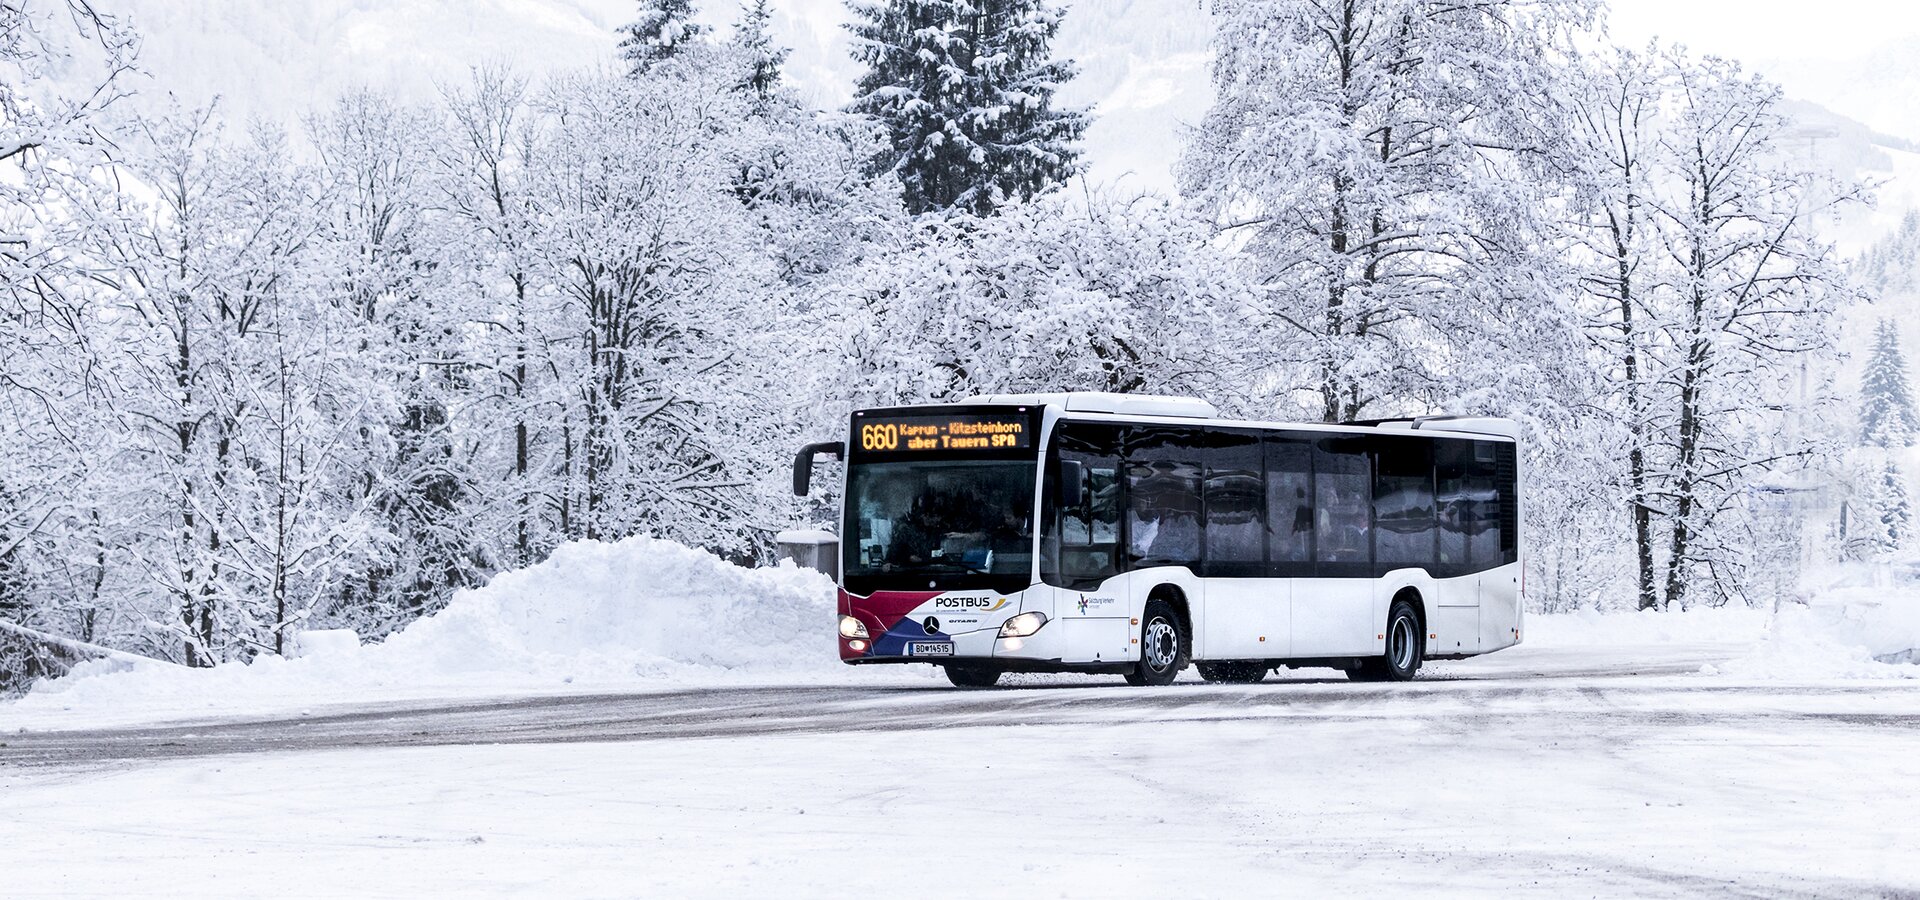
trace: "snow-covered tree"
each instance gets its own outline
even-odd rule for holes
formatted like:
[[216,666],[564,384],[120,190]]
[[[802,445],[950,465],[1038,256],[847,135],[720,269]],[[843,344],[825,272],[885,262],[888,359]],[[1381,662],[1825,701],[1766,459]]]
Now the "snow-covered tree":
[[1538,255],[1542,190],[1529,167],[1554,138],[1541,128],[1542,104],[1555,95],[1549,40],[1556,29],[1587,14],[1581,2],[1392,0],[1236,0],[1219,6],[1214,79],[1217,97],[1179,163],[1182,190],[1212,212],[1223,235],[1237,245],[1268,300],[1250,324],[1277,353],[1271,380],[1274,402],[1328,421],[1352,420],[1397,406],[1424,409],[1456,393],[1455,361],[1474,365],[1474,341],[1488,332],[1472,326],[1553,302],[1534,274],[1552,267]]
[[1887,553],[1893,553],[1905,548],[1909,543],[1912,532],[1912,512],[1911,503],[1904,476],[1893,460],[1889,458],[1883,461],[1879,475],[1878,508],[1880,523],[1888,541]]
[[466,293],[469,331],[463,357],[480,374],[466,384],[471,393],[477,459],[471,468],[470,527],[492,535],[480,541],[493,548],[501,566],[523,566],[538,560],[560,539],[549,508],[558,492],[549,459],[555,439],[554,413],[566,406],[556,387],[562,329],[557,320],[557,304],[545,286],[539,248],[539,205],[530,182],[529,166],[537,165],[541,149],[527,78],[504,68],[476,69],[467,85],[447,88],[443,100],[453,126],[451,139],[438,149],[436,189],[448,214],[437,257],[462,273],[450,288]]
[[[116,15],[91,0],[52,0],[42,3],[10,0],[0,4],[0,163],[18,162],[22,156],[39,152],[43,158],[58,158],[73,147],[97,144],[100,114],[127,94],[127,76],[135,66],[139,40],[121,15]],[[55,71],[68,77],[50,78]]]
[[1884,448],[1911,447],[1920,429],[1920,418],[1916,413],[1909,385],[1904,355],[1900,348],[1898,331],[1891,320],[1882,318],[1876,326],[1874,344],[1868,356],[1861,386],[1861,443]]
[[[1593,343],[1592,362],[1606,380],[1596,414],[1581,425],[1591,431],[1624,430],[1623,441],[1611,442],[1598,454],[1579,454],[1566,458],[1571,471],[1616,471],[1624,455],[1623,491],[1618,495],[1630,524],[1638,607],[1651,608],[1659,602],[1655,557],[1655,508],[1649,497],[1653,466],[1651,409],[1656,388],[1652,354],[1661,345],[1660,326],[1649,307],[1664,278],[1652,221],[1659,136],[1666,85],[1656,50],[1641,52],[1619,49],[1596,59],[1575,80],[1562,177],[1573,191],[1564,228],[1572,261],[1580,273],[1580,317]],[[1588,496],[1587,505],[1613,491]]]
[[1785,411],[1808,398],[1796,396],[1806,371],[1833,352],[1830,325],[1833,310],[1853,296],[1828,247],[1814,233],[1822,216],[1859,195],[1841,185],[1810,189],[1813,176],[1784,163],[1778,149],[1784,130],[1777,87],[1719,58],[1694,61],[1675,53],[1667,56],[1673,87],[1661,143],[1662,175],[1671,187],[1653,206],[1660,221],[1660,248],[1669,268],[1661,325],[1673,350],[1658,377],[1665,388],[1658,441],[1666,450],[1655,495],[1669,526],[1662,605],[1685,606],[1696,584],[1707,586],[1710,602],[1744,596],[1738,573],[1727,568],[1720,517],[1738,511],[1746,484],[1787,462],[1807,456],[1813,435],[1797,433]]
[[820,325],[834,336],[822,351],[851,368],[823,367],[821,390],[863,405],[953,400],[972,393],[1070,389],[1211,395],[1230,401],[1238,375],[1231,353],[1233,324],[1248,302],[1225,255],[1207,244],[1207,223],[1152,197],[1120,202],[1097,196],[1089,207],[1055,197],[1011,206],[984,220],[966,216],[923,218],[897,251],[875,257],[853,273],[836,305],[823,308]]
[[379,531],[393,540],[389,565],[375,566],[342,589],[342,603],[387,611],[380,615],[400,623],[435,608],[448,589],[471,585],[479,578],[473,528],[463,496],[471,480],[449,410],[463,401],[468,374],[461,351],[464,325],[471,317],[462,285],[447,285],[433,203],[434,147],[427,137],[441,131],[440,117],[369,90],[348,92],[306,124],[327,188],[316,211],[325,217],[313,256],[360,319],[365,341],[357,348],[364,366],[377,373],[381,410],[393,418],[369,430],[372,437],[357,448],[362,475],[350,494],[371,504],[380,520]]
[[769,0],[749,0],[742,13],[729,44],[740,51],[745,60],[742,85],[763,102],[769,100],[781,84],[781,70],[790,52],[788,48],[775,44],[772,34],[772,12]]
[[744,361],[735,352],[740,335],[770,311],[759,306],[771,275],[750,214],[733,193],[731,151],[737,123],[746,119],[746,98],[731,90],[731,73],[698,66],[669,75],[610,81],[581,76],[557,82],[548,94],[549,139],[537,184],[543,221],[542,254],[566,302],[577,357],[561,375],[574,398],[565,423],[562,531],[571,536],[608,539],[646,531],[717,549],[742,549],[751,513],[739,500],[746,481],[726,452],[735,429],[749,426],[729,413],[728,379]]
[[97,311],[85,291],[86,268],[70,247],[95,202],[115,202],[111,188],[88,182],[88,176],[113,145],[112,112],[125,106],[139,42],[124,17],[90,0],[0,1],[0,550],[5,550],[8,592],[20,600],[14,620],[54,613],[54,595],[65,588],[80,591],[92,580],[77,570],[92,557],[85,524],[94,518],[87,504],[91,440],[82,424],[88,393],[98,386],[100,353],[110,352],[89,317]]
[[658,64],[679,54],[706,32],[706,27],[693,21],[695,12],[691,0],[639,0],[639,10],[634,20],[618,29],[621,38],[618,46],[621,57],[629,64],[632,75],[644,74]]
[[1856,263],[1854,271],[1861,281],[1883,297],[1910,298],[1920,294],[1920,210],[1909,209],[1902,217],[1900,222],[1893,230],[1867,248]]
[[1075,74],[1072,62],[1049,58],[1049,45],[1058,28],[1061,14],[1048,0],[856,0],[853,55],[868,68],[858,81],[852,109],[880,119],[889,134],[889,148],[879,162],[899,178],[908,211],[918,214],[955,208],[983,216],[1006,204],[1040,195],[1079,171],[1077,142],[1087,124],[1083,112],[1055,107],[1054,93]]

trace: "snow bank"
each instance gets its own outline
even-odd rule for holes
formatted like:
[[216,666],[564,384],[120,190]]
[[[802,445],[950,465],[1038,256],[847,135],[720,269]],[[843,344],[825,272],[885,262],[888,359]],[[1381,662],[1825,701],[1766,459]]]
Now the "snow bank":
[[1782,606],[1772,617],[1767,632],[1750,653],[1725,665],[1728,674],[1771,679],[1836,678],[1920,679],[1920,586],[1897,579],[1884,567],[1846,566],[1824,572],[1826,584],[1813,592],[1808,603]]
[[362,646],[326,634],[301,658],[264,657],[253,663],[194,670],[160,664],[84,664],[67,677],[40,682],[18,703],[0,707],[0,726],[52,720],[121,721],[252,712],[317,704],[641,686],[820,680],[840,672],[832,640],[833,584],[825,575],[786,564],[776,568],[746,569],[676,543],[637,536],[617,543],[581,542],[562,546],[544,563],[497,576],[481,588],[457,592],[446,608],[377,644]]
[[1807,602],[1782,604],[1775,610],[1737,606],[1661,612],[1595,612],[1528,616],[1526,645],[1541,647],[1622,647],[1691,644],[1726,646],[1725,660],[1703,666],[1701,674],[1771,680],[1886,679],[1920,679],[1920,585],[1903,579],[1886,567],[1851,564],[1816,571],[1805,586]]
[[1697,608],[1681,611],[1621,611],[1604,613],[1590,609],[1562,614],[1528,616],[1526,620],[1526,643],[1553,646],[1605,646],[1659,644],[1751,644],[1761,639],[1767,631],[1769,616],[1766,612],[1745,607]]

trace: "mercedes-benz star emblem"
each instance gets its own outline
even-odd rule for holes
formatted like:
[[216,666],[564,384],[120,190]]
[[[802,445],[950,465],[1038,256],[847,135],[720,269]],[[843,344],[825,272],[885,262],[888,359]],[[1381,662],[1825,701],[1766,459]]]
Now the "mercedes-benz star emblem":
[[930,616],[924,620],[923,625],[926,634],[933,635],[939,631],[940,623],[936,617]]

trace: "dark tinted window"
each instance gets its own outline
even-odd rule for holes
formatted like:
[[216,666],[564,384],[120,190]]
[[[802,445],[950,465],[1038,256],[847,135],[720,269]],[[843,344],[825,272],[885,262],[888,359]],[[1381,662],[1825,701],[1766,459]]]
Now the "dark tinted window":
[[1448,578],[1487,570],[1517,561],[1517,495],[1513,469],[1514,445],[1495,441],[1441,440],[1435,443],[1436,513],[1439,524],[1437,573]]
[[1474,484],[1488,499],[1477,511],[1479,518],[1470,530],[1470,552],[1474,567],[1479,570],[1517,562],[1518,516],[1515,446],[1509,442],[1475,441],[1471,468]]
[[1376,451],[1373,493],[1375,562],[1378,573],[1405,567],[1432,567],[1435,557],[1435,530],[1432,440],[1424,438],[1385,436],[1374,440]]
[[1198,566],[1202,546],[1201,515],[1204,431],[1197,429],[1139,426],[1129,429],[1125,449],[1126,470],[1128,555],[1135,566],[1177,565]]
[[1313,458],[1316,572],[1324,576],[1371,575],[1372,561],[1371,526],[1371,459],[1365,441],[1361,438],[1327,437],[1316,440]]
[[1309,438],[1270,434],[1266,442],[1266,481],[1270,570],[1276,577],[1311,577],[1314,573],[1314,552],[1313,543],[1315,524],[1312,498],[1311,455],[1312,443]]
[[1203,499],[1206,574],[1213,576],[1264,576],[1266,544],[1261,439],[1257,432],[1215,430],[1208,432],[1206,450],[1203,457],[1205,472]]
[[1454,577],[1480,570],[1469,553],[1471,536],[1478,527],[1485,508],[1494,499],[1489,485],[1475,480],[1472,466],[1475,442],[1460,440],[1440,440],[1435,443],[1435,506],[1438,525],[1438,543],[1434,574],[1439,577]]
[[1100,424],[1063,422],[1058,426],[1049,456],[1046,495],[1049,504],[1042,544],[1042,579],[1057,586],[1090,588],[1118,572],[1121,507],[1119,427]]

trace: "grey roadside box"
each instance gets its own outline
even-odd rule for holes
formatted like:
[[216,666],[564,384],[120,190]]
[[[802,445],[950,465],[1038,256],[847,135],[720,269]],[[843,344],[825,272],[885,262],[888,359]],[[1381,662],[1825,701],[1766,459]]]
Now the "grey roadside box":
[[822,530],[792,530],[779,532],[775,537],[780,558],[793,560],[798,566],[822,572],[837,580],[839,573],[838,538],[833,533]]

